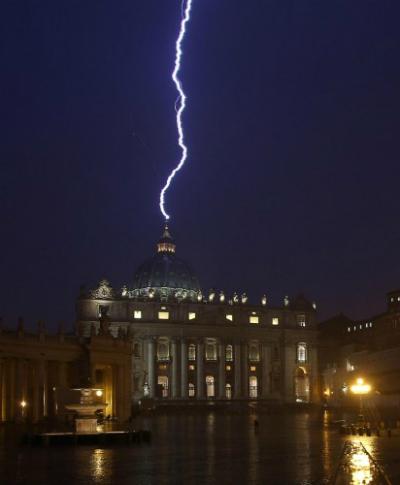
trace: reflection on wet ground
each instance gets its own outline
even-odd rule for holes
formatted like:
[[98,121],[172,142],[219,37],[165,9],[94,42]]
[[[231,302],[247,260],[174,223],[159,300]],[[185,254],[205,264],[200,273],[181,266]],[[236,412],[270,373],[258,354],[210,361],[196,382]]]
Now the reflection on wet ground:
[[[132,484],[243,484],[317,484],[328,483],[328,479],[335,472],[345,441],[350,439],[339,434],[337,429],[329,427],[330,416],[319,411],[309,412],[248,411],[243,409],[234,411],[210,410],[170,411],[150,417],[137,419],[137,427],[150,429],[154,435],[151,445],[111,447],[107,448],[81,446],[76,447],[32,448],[15,446],[11,435],[2,430],[0,448],[0,483],[9,485],[16,484],[83,484],[121,485]],[[354,437],[354,442],[362,442],[373,458],[384,464],[393,483],[400,483],[400,462],[398,456],[400,437]],[[259,423],[258,427],[253,426],[256,419]]]

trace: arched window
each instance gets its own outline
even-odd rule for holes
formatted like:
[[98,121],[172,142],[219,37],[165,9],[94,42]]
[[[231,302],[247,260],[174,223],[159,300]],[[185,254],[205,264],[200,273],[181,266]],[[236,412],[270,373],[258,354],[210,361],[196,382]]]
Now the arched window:
[[233,349],[232,345],[227,345],[225,349],[225,360],[228,361],[233,361]]
[[206,382],[207,394],[207,398],[211,398],[215,396],[215,383],[214,376],[212,376],[208,375],[207,377],[206,375]]
[[164,342],[159,342],[158,345],[157,353],[159,362],[160,361],[165,361],[169,359],[169,348],[168,343]]
[[190,344],[188,348],[188,359],[191,361],[195,361],[196,359],[196,348],[195,344]]
[[217,360],[216,349],[216,345],[213,343],[207,343],[206,346],[206,360],[209,361],[213,361]]
[[225,387],[225,395],[226,399],[231,399],[232,397],[232,389],[231,384],[227,383]]
[[188,393],[189,397],[195,397],[195,387],[193,383],[189,383],[188,386]]
[[258,394],[258,384],[257,377],[255,376],[250,376],[249,379],[249,397],[252,398],[257,398]]
[[259,345],[257,344],[251,344],[249,348],[249,360],[252,361],[258,361],[260,360],[259,349]]
[[303,342],[301,342],[297,344],[297,361],[303,363],[307,362],[307,344]]

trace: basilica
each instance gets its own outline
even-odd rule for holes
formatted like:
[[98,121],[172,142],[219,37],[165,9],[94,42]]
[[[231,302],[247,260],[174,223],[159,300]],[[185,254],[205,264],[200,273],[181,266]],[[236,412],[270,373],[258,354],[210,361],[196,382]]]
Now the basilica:
[[266,295],[262,296],[258,304],[250,303],[246,294],[227,295],[221,290],[202,290],[195,273],[187,263],[178,257],[175,243],[167,225],[156,247],[155,254],[138,267],[131,283],[117,290],[104,278],[96,288],[89,291],[82,289],[76,305],[77,332],[89,336],[102,331],[101,322],[107,322],[107,331],[116,336],[125,336],[132,343],[132,402],[148,397],[161,402],[172,401],[179,402],[217,400],[261,400],[291,403],[319,402],[318,377],[317,329],[315,306],[302,295],[293,298],[285,297],[280,307],[270,306]]

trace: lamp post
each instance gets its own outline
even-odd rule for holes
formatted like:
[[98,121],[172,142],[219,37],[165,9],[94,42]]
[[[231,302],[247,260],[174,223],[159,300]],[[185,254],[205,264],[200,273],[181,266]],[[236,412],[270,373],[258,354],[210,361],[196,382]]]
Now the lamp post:
[[363,402],[362,400],[363,396],[368,394],[371,390],[371,385],[366,383],[365,383],[363,378],[357,378],[356,383],[351,386],[350,389],[352,393],[359,396],[360,400],[360,410],[359,414],[362,415],[363,406]]

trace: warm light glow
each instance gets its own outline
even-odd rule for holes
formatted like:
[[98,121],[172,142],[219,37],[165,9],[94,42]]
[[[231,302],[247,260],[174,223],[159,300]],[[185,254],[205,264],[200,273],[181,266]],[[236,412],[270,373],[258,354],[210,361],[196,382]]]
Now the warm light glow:
[[189,370],[195,370],[195,366],[192,364],[190,365],[189,366]]
[[357,378],[356,383],[350,387],[351,392],[358,395],[368,394],[371,390],[371,385],[364,383],[364,379],[362,378]]
[[330,394],[330,390],[329,389],[325,389],[324,391],[324,395],[327,396],[331,395]]
[[168,320],[169,318],[169,312],[167,311],[159,311],[158,314],[158,319],[163,320]]
[[226,370],[229,371],[231,370],[231,366],[230,365],[226,365]]
[[24,400],[23,399],[20,403],[20,405],[23,409],[24,408],[27,406],[27,402]]
[[249,323],[254,324],[259,324],[259,316],[255,316],[253,315],[249,317]]
[[277,317],[273,317],[272,320],[272,325],[276,326],[279,325],[279,318]]
[[251,366],[250,369],[251,372],[255,372],[256,371],[256,367],[255,366]]
[[142,311],[140,310],[134,310],[134,318],[137,319],[141,319],[142,317]]
[[194,312],[189,312],[188,317],[189,320],[194,320],[196,317],[196,313]]
[[99,389],[95,391],[95,393],[97,397],[101,397],[103,395],[103,391]]
[[233,321],[233,315],[231,314],[226,314],[225,317],[227,320],[232,321]]

